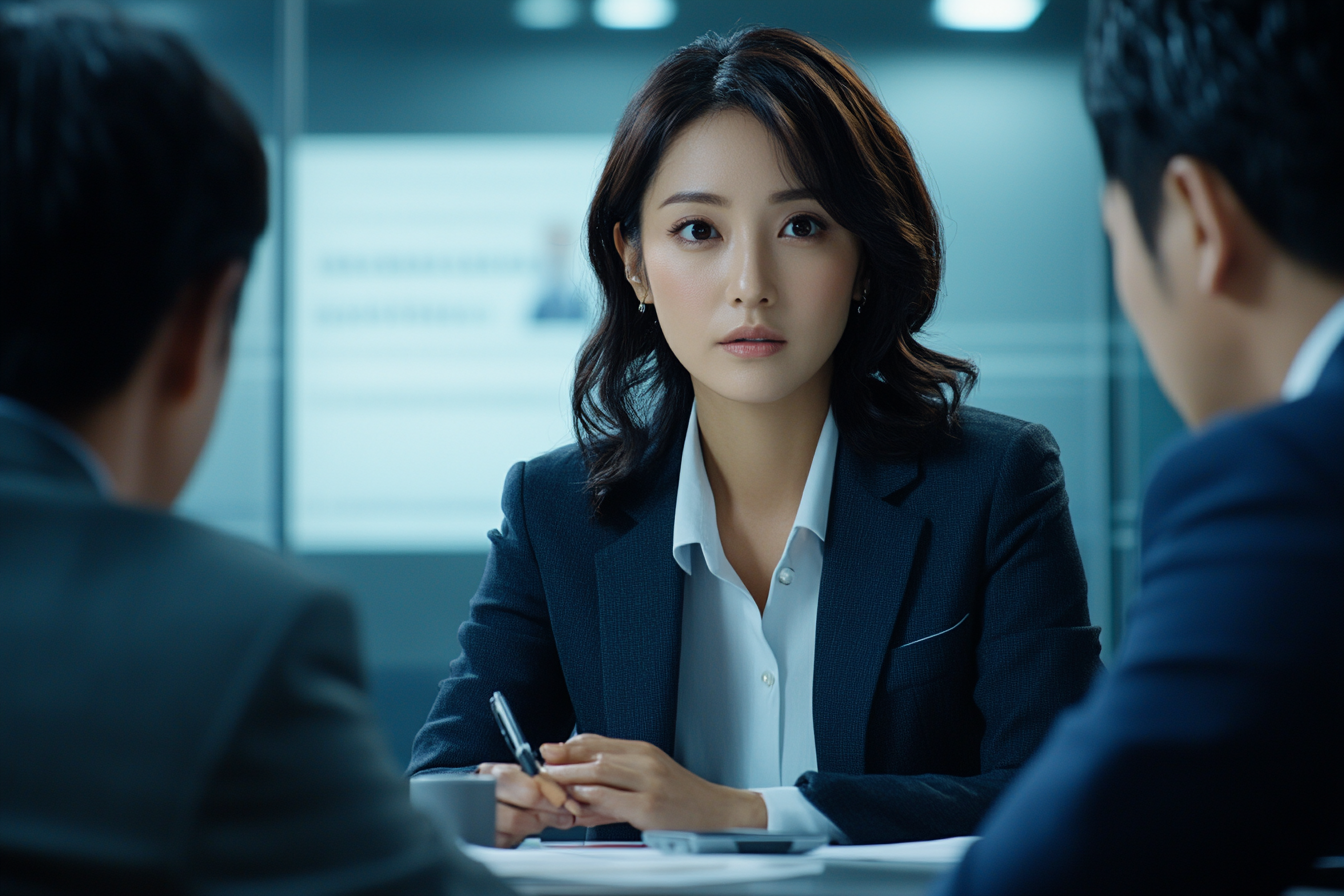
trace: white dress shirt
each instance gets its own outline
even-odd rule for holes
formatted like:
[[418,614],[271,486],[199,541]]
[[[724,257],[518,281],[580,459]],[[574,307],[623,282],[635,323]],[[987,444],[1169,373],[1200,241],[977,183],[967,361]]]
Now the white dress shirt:
[[0,418],[12,420],[43,434],[66,450],[84,469],[104,497],[111,497],[111,478],[106,466],[98,455],[75,433],[55,419],[25,403],[4,395],[0,395]]
[[1344,298],[1340,299],[1317,324],[1301,346],[1286,376],[1281,393],[1284,401],[1293,401],[1304,397],[1313,391],[1326,365],[1336,349],[1344,338]]
[[801,773],[817,769],[812,699],[816,620],[826,529],[838,439],[834,418],[828,413],[814,455],[793,526],[772,579],[763,614],[724,555],[718,532],[714,498],[705,470],[696,411],[693,406],[682,457],[674,522],[673,556],[686,574],[674,758],[690,771],[714,783],[760,792],[765,800],[770,831],[823,833],[845,843],[844,834],[792,784]]

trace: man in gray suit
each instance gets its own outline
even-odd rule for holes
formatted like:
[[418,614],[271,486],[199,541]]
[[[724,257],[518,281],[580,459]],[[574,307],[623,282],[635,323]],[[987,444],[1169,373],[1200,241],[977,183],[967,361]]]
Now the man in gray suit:
[[253,245],[267,223],[266,163],[253,126],[232,97],[174,36],[94,12],[52,12],[19,7],[0,13],[0,890],[7,892],[509,892],[498,881],[442,843],[414,810],[370,715],[348,601],[262,550],[167,514],[206,441],[225,379],[232,326]]

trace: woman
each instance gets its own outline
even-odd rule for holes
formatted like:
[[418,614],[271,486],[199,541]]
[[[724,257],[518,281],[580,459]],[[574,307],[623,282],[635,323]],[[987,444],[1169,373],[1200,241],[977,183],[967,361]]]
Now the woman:
[[[589,213],[589,255],[604,292],[601,318],[580,356],[573,394],[578,444],[513,467],[504,489],[505,518],[460,640],[463,648],[416,743],[411,771],[472,770],[498,778],[497,842],[508,846],[546,826],[601,825],[594,838],[634,837],[633,828],[722,829],[730,826],[825,832],[839,842],[880,842],[967,834],[1044,735],[1057,711],[1082,695],[1099,666],[1097,630],[1089,626],[1083,573],[1070,523],[1056,445],[1042,427],[960,406],[974,367],[925,348],[913,338],[933,312],[942,271],[938,219],[905,139],[891,118],[841,58],[789,30],[764,29],[699,40],[665,60],[626,109]],[[564,795],[519,772],[489,716],[492,691],[503,691]]]

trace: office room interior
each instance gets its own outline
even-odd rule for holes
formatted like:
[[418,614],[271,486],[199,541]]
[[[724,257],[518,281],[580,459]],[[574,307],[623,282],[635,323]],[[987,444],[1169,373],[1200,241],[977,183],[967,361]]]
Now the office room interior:
[[[1081,0],[933,4],[925,0],[374,0],[146,0],[116,4],[130,16],[181,31],[236,91],[261,127],[272,162],[273,216],[249,277],[221,414],[204,456],[177,509],[185,515],[283,551],[349,591],[357,601],[375,705],[393,752],[402,763],[458,648],[456,636],[484,567],[505,474],[511,465],[573,440],[567,395],[576,353],[588,330],[594,289],[580,242],[585,208],[614,126],[630,97],[660,58],[701,34],[758,24],[791,27],[846,53],[904,128],[928,177],[946,234],[946,275],[939,311],[925,331],[929,343],[975,360],[982,375],[969,403],[1045,425],[1060,443],[1074,527],[1087,574],[1091,612],[1108,658],[1123,638],[1123,613],[1134,587],[1139,494],[1154,460],[1182,425],[1159,391],[1113,295],[1097,204],[1103,176],[1078,87],[1086,4]],[[1026,8],[1022,22],[955,21],[949,8]]]

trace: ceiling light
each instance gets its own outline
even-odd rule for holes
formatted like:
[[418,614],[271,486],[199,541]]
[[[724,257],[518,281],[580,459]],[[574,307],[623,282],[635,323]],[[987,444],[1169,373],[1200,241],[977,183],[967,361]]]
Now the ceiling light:
[[958,30],[987,31],[1018,31],[1027,29],[1035,22],[1045,7],[1047,0],[933,0],[932,9],[933,20],[941,27]]
[[581,14],[580,0],[516,0],[513,6],[513,15],[516,22],[524,28],[536,30],[556,30],[568,28],[577,22]]
[[593,18],[601,26],[613,29],[656,29],[666,27],[673,22],[677,14],[677,6],[675,0],[595,0],[592,9]]

